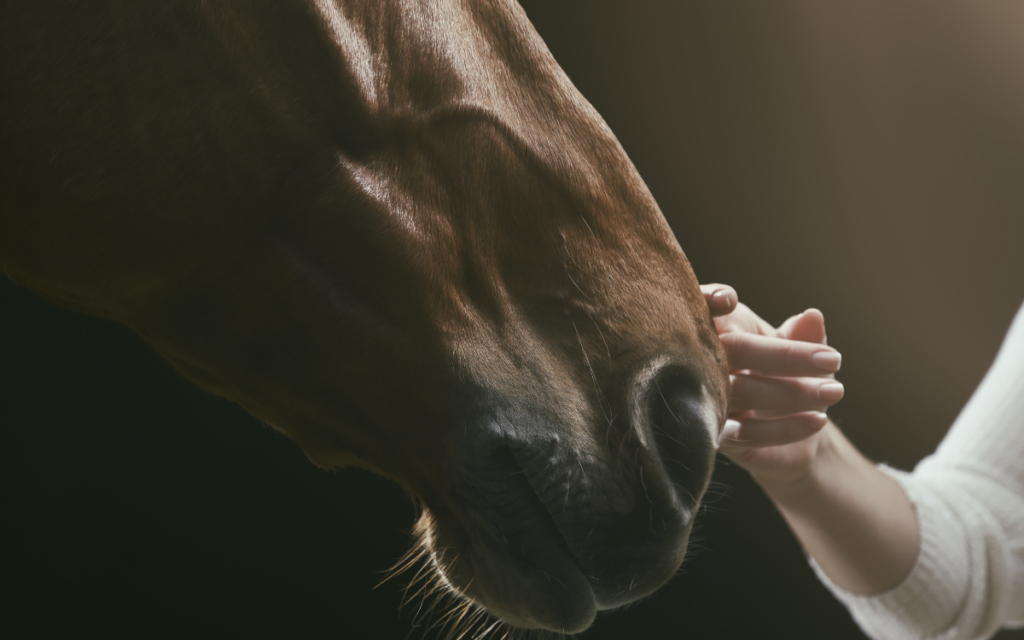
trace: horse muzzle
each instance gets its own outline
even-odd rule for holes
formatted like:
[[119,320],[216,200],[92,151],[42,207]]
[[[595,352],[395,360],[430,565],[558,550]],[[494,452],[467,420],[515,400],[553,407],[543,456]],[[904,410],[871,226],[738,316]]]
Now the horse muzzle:
[[460,445],[449,473],[450,483],[441,504],[427,504],[431,522],[428,545],[435,567],[454,589],[514,626],[577,634],[591,625],[598,611],[620,607],[652,593],[674,575],[682,563],[697,507],[710,477],[721,417],[694,370],[666,359],[656,360],[635,374],[616,404],[583,425],[556,408],[492,401],[463,424],[468,437]]

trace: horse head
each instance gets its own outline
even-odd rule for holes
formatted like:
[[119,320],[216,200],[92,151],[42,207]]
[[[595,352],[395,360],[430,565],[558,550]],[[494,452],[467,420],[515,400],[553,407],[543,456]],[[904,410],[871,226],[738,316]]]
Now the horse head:
[[[12,205],[5,211],[0,253],[10,275],[61,304],[126,323],[198,386],[228,398],[293,439],[316,464],[329,468],[356,464],[397,480],[422,503],[418,545],[439,584],[515,626],[570,632],[585,630],[599,611],[619,607],[654,592],[681,566],[699,500],[707,485],[726,408],[725,359],[695,277],[656,203],[611,131],[562,72],[518,5],[513,1],[451,2],[265,3],[253,6],[186,4],[174,11],[127,3],[113,22],[82,16],[94,29],[52,28],[27,65],[10,66],[4,138],[17,166],[4,174]],[[96,53],[115,42],[131,56]],[[69,17],[37,10],[58,25]]]

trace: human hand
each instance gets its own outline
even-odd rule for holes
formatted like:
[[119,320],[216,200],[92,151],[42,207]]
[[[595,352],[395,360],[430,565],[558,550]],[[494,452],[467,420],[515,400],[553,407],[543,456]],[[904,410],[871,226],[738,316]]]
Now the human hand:
[[829,422],[823,410],[842,399],[844,391],[842,385],[834,380],[834,373],[839,369],[841,358],[838,352],[827,346],[823,315],[818,310],[811,309],[790,318],[776,330],[739,301],[733,289],[723,285],[703,285],[703,290],[728,358],[731,383],[729,414],[720,443],[720,451],[749,471],[761,483],[787,483],[799,479],[808,473],[820,445],[823,429]]

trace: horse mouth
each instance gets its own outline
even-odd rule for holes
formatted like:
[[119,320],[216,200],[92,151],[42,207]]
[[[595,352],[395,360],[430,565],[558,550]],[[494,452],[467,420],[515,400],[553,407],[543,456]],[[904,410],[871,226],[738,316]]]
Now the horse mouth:
[[419,524],[420,544],[425,547],[438,578],[460,596],[476,603],[504,622],[523,629],[542,629],[570,634],[583,631],[591,625],[599,608],[590,580],[550,510],[550,503],[540,498],[561,488],[553,486],[533,485],[544,481],[540,478],[531,479],[511,447],[501,444],[490,454],[470,480],[461,483],[457,495],[441,508],[430,508],[427,525]]
[[425,504],[426,525],[421,530],[421,545],[427,550],[438,578],[464,599],[476,603],[496,617],[516,627],[578,634],[589,627],[599,611],[619,608],[653,593],[675,574],[685,555],[694,517],[714,461],[713,414],[698,382],[674,369],[665,369],[639,393],[633,420],[609,427],[603,439],[538,417],[492,415],[479,420],[446,466],[447,482]]
[[[491,461],[496,468],[507,470],[512,483],[520,485],[513,490],[531,504],[531,512],[537,514],[541,525],[532,531],[539,536],[546,535],[575,565],[581,573],[586,574],[569,545],[564,534],[552,514],[550,502],[541,501],[540,493],[557,493],[558,487],[545,487],[543,478],[527,473],[513,449],[506,445],[498,448],[492,456]],[[567,502],[569,493],[568,487],[565,493]]]
[[[429,509],[429,533],[421,536],[438,578],[460,596],[477,604],[506,623],[525,629],[542,629],[568,634],[583,632],[593,623],[598,611],[617,608],[650,594],[676,573],[685,552],[693,510],[674,517],[651,510],[645,489],[633,493],[632,507],[617,512],[622,502],[584,485],[581,475],[591,481],[593,473],[565,473],[570,464],[553,465],[547,455],[529,455],[504,445],[495,449],[472,477],[442,509]],[[647,490],[654,496],[655,486],[648,479]]]

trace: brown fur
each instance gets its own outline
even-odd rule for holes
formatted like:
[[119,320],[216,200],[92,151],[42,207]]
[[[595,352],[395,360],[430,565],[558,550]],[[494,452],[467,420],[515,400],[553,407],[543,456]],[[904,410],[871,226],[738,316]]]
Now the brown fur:
[[[0,264],[11,279],[66,307],[125,323],[198,386],[230,399],[293,439],[320,466],[360,465],[395,479],[420,497],[427,515],[434,563],[444,580],[497,615],[519,626],[575,631],[588,626],[596,610],[618,606],[656,589],[680,563],[697,499],[705,486],[726,401],[723,356],[693,273],[649,192],[607,126],[562,72],[516,3],[508,1],[194,2],[5,3],[0,18],[4,66],[0,129]],[[693,487],[675,487],[670,462],[697,469]],[[649,399],[667,383],[683,404]],[[679,439],[684,460],[671,460],[664,448]],[[504,523],[526,523],[510,535]],[[527,484],[512,486],[517,468]]]

